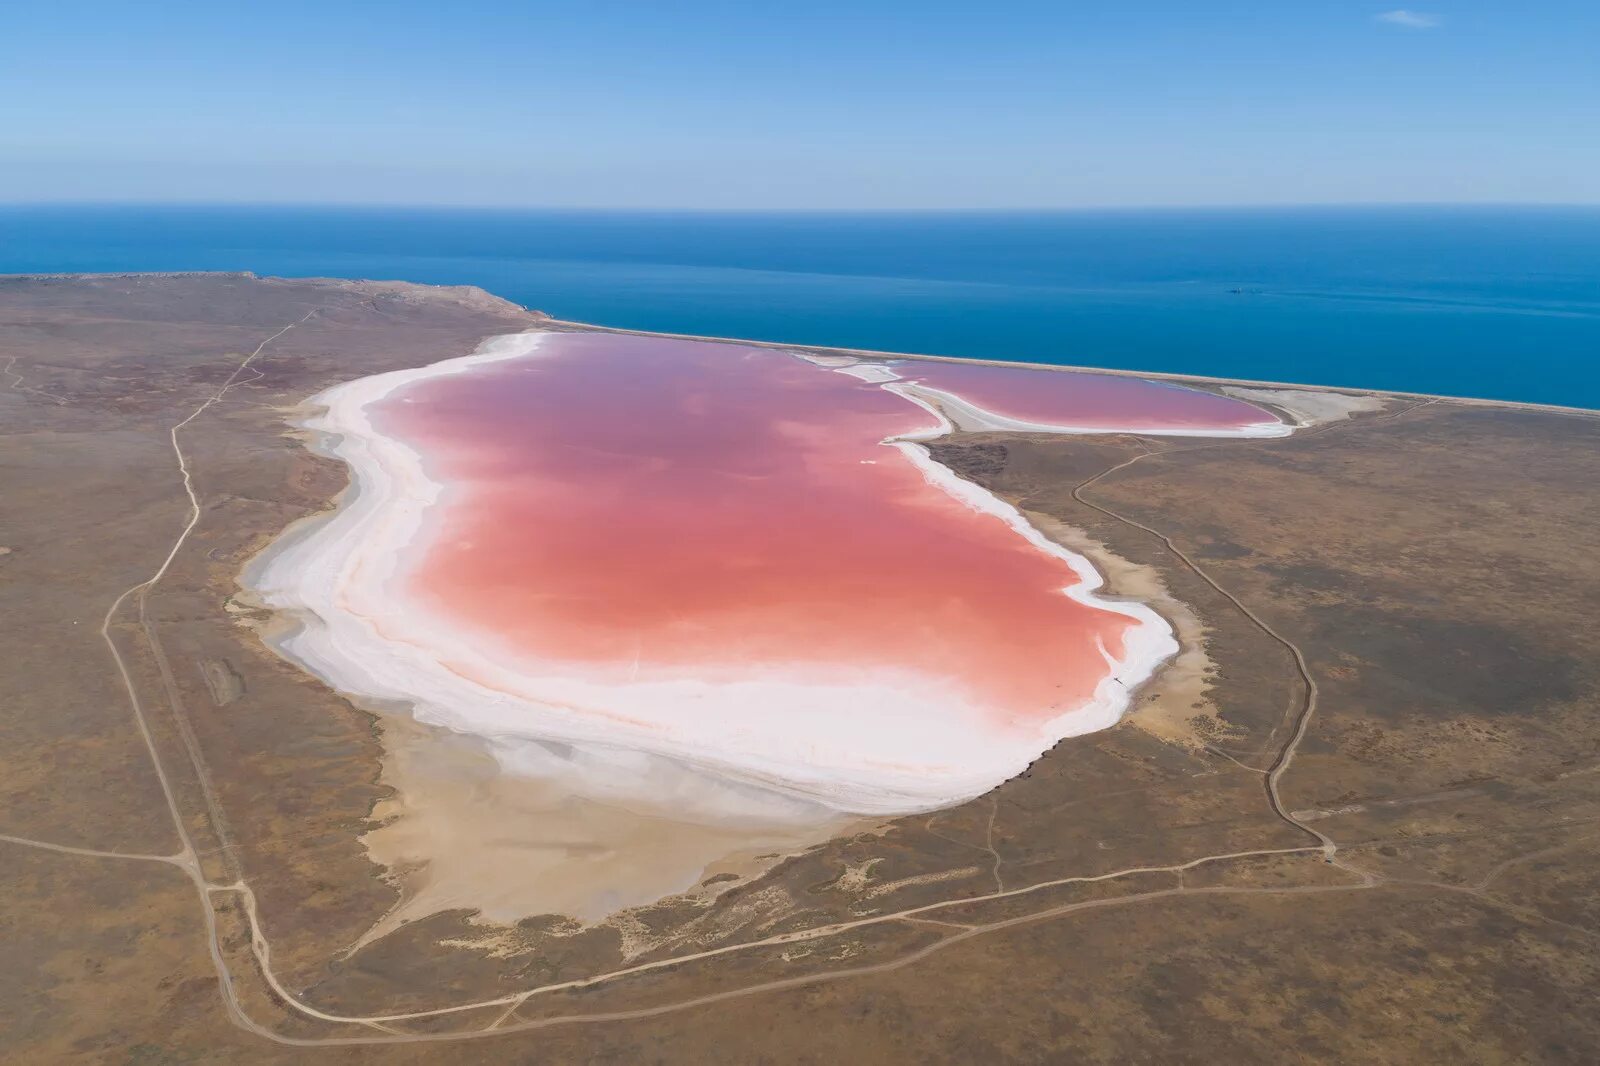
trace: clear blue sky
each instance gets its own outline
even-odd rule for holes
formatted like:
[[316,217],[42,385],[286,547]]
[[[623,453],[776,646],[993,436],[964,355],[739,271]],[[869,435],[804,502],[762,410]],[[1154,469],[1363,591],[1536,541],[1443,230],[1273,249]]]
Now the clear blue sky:
[[208,200],[698,207],[979,207],[1385,201],[1600,202],[1600,2],[1474,2],[1251,2],[940,2],[485,2],[84,2],[11,3],[0,17],[0,200]]

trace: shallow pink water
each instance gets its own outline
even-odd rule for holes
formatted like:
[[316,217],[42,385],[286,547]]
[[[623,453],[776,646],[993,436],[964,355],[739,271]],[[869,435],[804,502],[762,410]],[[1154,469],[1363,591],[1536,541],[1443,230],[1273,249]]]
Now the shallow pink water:
[[984,364],[905,360],[893,366],[903,379],[956,395],[986,411],[1028,422],[1110,429],[1228,429],[1274,420],[1259,408],[1229,397],[1143,379],[1067,371],[1041,370]]
[[[414,446],[447,491],[432,544],[409,578],[411,592],[451,622],[530,662],[576,664],[594,676],[622,681],[674,678],[749,680],[776,668],[831,682],[859,671],[907,670],[956,688],[993,723],[1023,726],[1052,718],[1086,701],[1108,669],[1099,645],[1118,655],[1129,617],[1075,603],[1060,591],[1077,580],[1064,561],[1031,545],[1001,519],[971,510],[931,483],[886,437],[933,428],[931,414],[878,386],[771,351],[710,343],[598,334],[555,334],[534,355],[412,384],[374,405],[375,427]],[[1085,395],[1114,396],[1124,419],[1143,390],[1145,418],[1206,418],[1215,397],[1136,381],[1094,380],[1061,390],[1070,407],[1047,412],[1081,421]],[[1226,400],[1229,419],[1261,420],[1258,409]],[[940,388],[966,380],[940,371]]]

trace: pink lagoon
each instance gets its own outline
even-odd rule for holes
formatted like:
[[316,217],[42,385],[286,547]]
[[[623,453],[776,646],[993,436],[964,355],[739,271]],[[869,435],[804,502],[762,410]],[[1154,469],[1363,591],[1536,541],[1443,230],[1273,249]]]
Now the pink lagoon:
[[276,566],[278,599],[316,619],[293,638],[291,653],[345,690],[408,704],[419,719],[485,739],[508,772],[555,779],[618,802],[679,797],[688,816],[785,820],[829,812],[878,815],[929,809],[978,795],[1016,773],[1062,738],[1114,724],[1135,689],[1177,648],[1168,624],[1146,605],[1099,597],[1100,576],[1088,562],[1041,536],[1008,504],[938,465],[921,445],[976,411],[1050,431],[1272,436],[1289,429],[1261,408],[1212,393],[1133,378],[977,364],[815,357],[757,346],[597,332],[537,332],[492,339],[474,356],[341,385],[320,398],[328,410],[317,422],[356,474],[355,498]]

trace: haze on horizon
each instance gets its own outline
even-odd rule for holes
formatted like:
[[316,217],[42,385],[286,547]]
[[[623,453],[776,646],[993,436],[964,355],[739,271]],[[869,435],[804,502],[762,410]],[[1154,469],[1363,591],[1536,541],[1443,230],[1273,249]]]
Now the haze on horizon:
[[1392,1],[1193,5],[1170,0],[1119,5],[821,2],[782,11],[712,0],[672,4],[435,3],[218,5],[184,0],[149,6],[93,0],[9,10],[0,40],[0,90],[14,103],[0,132],[0,201],[281,202],[705,208],[983,208],[1366,202],[1600,203],[1600,68],[1594,63],[1600,8],[1576,1],[1512,6],[1480,0],[1397,9]]

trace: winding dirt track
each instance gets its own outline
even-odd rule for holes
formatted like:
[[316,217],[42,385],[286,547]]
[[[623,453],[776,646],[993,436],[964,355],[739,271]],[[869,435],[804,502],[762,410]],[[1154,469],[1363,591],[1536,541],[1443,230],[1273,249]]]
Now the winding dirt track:
[[[1077,486],[1071,494],[1079,503],[1158,538],[1173,555],[1291,654],[1304,689],[1292,733],[1265,774],[1268,800],[1277,817],[1316,840],[1316,845],[1204,855],[1176,865],[1135,867],[1098,875],[1061,878],[1010,890],[1003,887],[1002,858],[993,846],[993,811],[984,850],[992,857],[996,891],[722,947],[623,968],[587,978],[544,985],[501,997],[447,1007],[384,1015],[352,1016],[329,1013],[300,1002],[276,977],[253,891],[237,871],[222,812],[212,790],[203,757],[178,697],[161,647],[145,612],[146,595],[162,580],[202,517],[202,506],[180,438],[181,431],[226,397],[271,343],[317,314],[315,310],[266,338],[236,366],[225,382],[168,432],[191,514],[153,575],[121,593],[108,608],[100,629],[127,694],[132,714],[160,784],[181,848],[173,855],[126,853],[74,847],[3,834],[0,841],[72,856],[158,863],[181,869],[193,884],[201,906],[209,951],[230,1020],[242,1030],[282,1045],[304,1047],[454,1041],[575,1024],[641,1019],[755,995],[892,971],[915,964],[951,946],[994,932],[1086,911],[1139,904],[1182,895],[1295,895],[1358,891],[1390,883],[1465,894],[1537,921],[1554,921],[1487,895],[1489,884],[1511,866],[1569,846],[1571,842],[1507,859],[1471,886],[1393,880],[1353,867],[1337,857],[1338,845],[1328,836],[1292,816],[1282,805],[1277,789],[1316,710],[1317,688],[1301,650],[1221,586],[1164,534],[1083,498],[1083,490],[1137,461],[1181,450],[1153,451],[1108,468]],[[904,922],[950,929],[942,939],[884,962],[774,980],[635,1010],[562,1015],[517,1022],[514,1013],[536,995],[593,987],[633,975],[755,949],[813,941],[888,922]],[[139,606],[134,620],[151,647],[193,773],[197,779],[232,882],[219,884],[208,879],[150,727],[147,712],[115,634],[118,614],[135,597]],[[243,1008],[222,948],[214,894],[238,893],[248,921],[252,950],[260,976],[288,1009],[322,1022],[369,1027],[373,1035],[306,1038],[279,1033],[253,1020]],[[1184,887],[1183,873],[1213,862],[1317,852],[1358,879],[1349,884],[1284,887]],[[965,923],[926,917],[946,909],[1032,894],[1064,886],[1159,874],[1173,875],[1172,887],[1042,908],[1031,913],[989,923]],[[488,1026],[457,1032],[414,1034],[396,1030],[388,1024],[494,1008],[504,1008]],[[26,390],[14,369],[5,366],[12,387]],[[1591,931],[1555,922],[1591,937]]]
[[1080,504],[1148,534],[1162,543],[1174,558],[1227,600],[1257,628],[1288,651],[1292,657],[1302,688],[1302,696],[1291,735],[1265,773],[1265,785],[1269,804],[1277,817],[1297,829],[1318,840],[1328,861],[1334,863],[1338,845],[1324,833],[1295,818],[1282,804],[1278,786],[1279,779],[1289,766],[1316,709],[1318,689],[1301,650],[1214,579],[1166,535],[1161,532],[1084,498],[1083,491],[1110,475],[1151,457],[1199,449],[1169,449],[1147,452],[1122,462],[1086,480],[1073,489],[1071,496]]
[[0,368],[6,375],[8,379],[7,386],[15,391],[29,393],[50,399],[58,405],[64,405],[69,402],[66,398],[23,383],[25,379],[22,374],[15,369],[19,356],[10,356],[5,367]]

